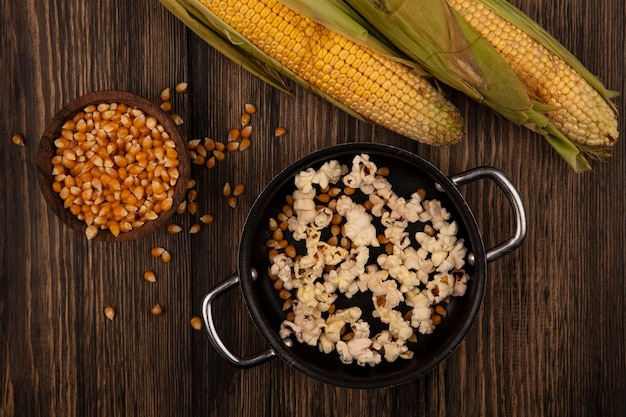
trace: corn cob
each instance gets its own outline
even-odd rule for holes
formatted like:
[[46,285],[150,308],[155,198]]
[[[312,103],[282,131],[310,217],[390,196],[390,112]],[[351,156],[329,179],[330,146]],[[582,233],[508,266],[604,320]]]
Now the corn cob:
[[[211,28],[211,36],[222,30],[233,44],[240,43],[246,51],[300,84],[321,95],[349,113],[421,142],[433,145],[445,145],[457,142],[462,138],[462,119],[458,111],[428,80],[421,76],[413,68],[369,48],[356,43],[318,23],[292,10],[275,0],[235,0],[226,2],[215,0],[178,0],[179,4],[169,0],[161,0],[163,4],[200,34],[207,28]],[[180,5],[184,6],[189,15],[184,15]],[[197,28],[197,22],[201,22],[205,28]],[[220,27],[221,22],[225,23],[229,28]],[[191,14],[195,19],[195,23],[190,20]]]
[[618,138],[616,108],[610,99],[617,93],[608,91],[580,62],[532,19],[504,0],[344,0],[357,12],[359,18],[364,18],[396,47],[440,80],[490,107],[512,122],[540,133],[569,165],[578,172],[591,169],[585,156],[601,158],[609,155],[609,150]]
[[546,113],[561,132],[569,139],[587,147],[608,147],[614,145],[618,137],[617,121],[611,105],[567,63],[517,26],[505,19],[491,8],[477,0],[447,0],[448,4],[456,11],[499,52],[528,88],[530,93],[539,101],[555,109]]

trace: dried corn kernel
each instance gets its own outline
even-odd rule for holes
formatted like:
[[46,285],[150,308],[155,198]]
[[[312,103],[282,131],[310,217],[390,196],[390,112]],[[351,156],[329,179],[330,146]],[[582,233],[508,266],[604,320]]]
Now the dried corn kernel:
[[107,319],[112,320],[114,319],[116,313],[114,307],[110,306],[108,306],[104,308],[104,313]]
[[179,82],[175,87],[175,91],[178,93],[185,93],[188,87],[188,83],[184,82]]
[[163,307],[159,304],[157,303],[152,307],[150,311],[153,316],[160,316],[163,312]]
[[190,324],[193,329],[197,330],[201,330],[203,326],[202,319],[198,316],[193,316],[190,320]]
[[150,270],[149,270],[144,273],[144,279],[149,282],[153,282],[152,283],[156,282],[156,276],[154,272]]
[[280,126],[275,129],[275,137],[280,137],[285,136],[287,132],[286,128]]
[[23,146],[25,145],[24,138],[21,134],[17,133],[12,136],[12,142],[17,145],[19,146]]

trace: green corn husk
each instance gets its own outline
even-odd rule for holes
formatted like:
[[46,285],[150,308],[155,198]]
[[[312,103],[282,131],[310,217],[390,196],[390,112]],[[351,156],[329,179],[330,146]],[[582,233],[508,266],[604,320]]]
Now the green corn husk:
[[[513,123],[524,126],[542,135],[557,152],[575,171],[580,172],[590,169],[590,165],[585,156],[599,159],[610,155],[604,147],[587,146],[572,141],[556,127],[547,113],[556,108],[533,99],[523,82],[500,55],[498,51],[460,16],[443,0],[316,0],[316,11],[331,7],[341,8],[344,14],[368,30],[371,37],[381,33],[385,38],[381,43],[387,42],[399,50],[402,57],[412,59],[439,80],[488,106]],[[558,56],[580,74],[604,99],[615,112],[615,104],[609,100],[617,93],[608,91],[574,56],[548,33],[529,17],[504,0],[476,0],[485,4],[517,26]],[[301,0],[281,0],[294,9],[304,10],[308,2]],[[312,19],[321,19],[320,23],[340,26],[340,22],[325,22],[318,13],[309,12]]]

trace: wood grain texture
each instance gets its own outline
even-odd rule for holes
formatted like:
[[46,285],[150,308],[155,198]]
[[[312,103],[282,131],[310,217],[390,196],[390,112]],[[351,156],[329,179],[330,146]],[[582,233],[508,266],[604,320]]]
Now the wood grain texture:
[[[0,250],[0,417],[43,416],[371,416],[623,416],[626,412],[626,286],[624,282],[626,239],[624,147],[619,141],[608,163],[596,163],[594,173],[574,174],[538,135],[507,123],[489,110],[458,93],[446,90],[466,119],[467,139],[454,147],[432,148],[355,120],[296,85],[288,96],[260,82],[206,45],[155,1],[125,2],[120,0],[45,2],[0,0],[0,84],[4,93],[0,105]],[[521,249],[489,264],[487,287],[481,312],[468,336],[452,356],[425,377],[397,387],[364,391],[332,387],[300,374],[278,359],[245,371],[231,367],[212,349],[204,333],[191,329],[188,319],[199,314],[203,295],[237,269],[238,240],[255,197],[280,169],[310,152],[328,145],[355,140],[388,143],[414,151],[451,175],[483,164],[501,169],[518,188],[527,209],[528,235]],[[168,235],[163,229],[135,242],[90,242],[61,223],[46,206],[36,179],[36,144],[52,116],[68,101],[86,92],[111,88],[129,90],[156,102],[162,88],[189,81],[189,92],[174,97],[174,108],[184,119],[183,132],[188,139],[208,137],[225,141],[227,130],[236,125],[245,103],[255,103],[259,109],[252,119],[254,144],[248,151],[231,154],[212,171],[195,165],[191,173],[198,183],[199,215],[177,215],[172,218],[186,230],[203,214],[210,211],[217,219],[198,234]],[[619,0],[514,0],[515,4],[549,30],[612,90],[625,92],[626,6]],[[487,180],[462,187],[488,247],[511,235],[513,217],[501,192]],[[218,300],[215,313],[226,344],[245,356],[267,348],[248,315],[240,291],[234,290]],[[247,190],[233,210],[219,193],[225,182],[247,184]],[[149,255],[154,244],[171,250],[174,260],[167,265]],[[15,146],[9,139],[15,131],[24,134],[26,147]],[[109,304],[118,312],[113,322],[106,319],[102,310]],[[273,138],[274,127],[281,125],[289,129],[286,137]],[[152,317],[149,309],[157,302],[165,308],[162,316]],[[144,271],[155,270],[157,283],[143,281]],[[615,100],[623,110],[624,94]]]

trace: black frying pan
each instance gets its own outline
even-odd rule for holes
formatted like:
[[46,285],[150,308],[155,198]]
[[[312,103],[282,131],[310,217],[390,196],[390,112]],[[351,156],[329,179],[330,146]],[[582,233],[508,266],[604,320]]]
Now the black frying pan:
[[[420,377],[435,367],[455,350],[471,328],[481,305],[486,281],[487,264],[517,248],[523,241],[526,231],[525,213],[521,198],[511,183],[501,172],[491,168],[478,168],[449,178],[427,161],[407,151],[391,146],[368,143],[349,143],[326,148],[311,154],[294,163],[276,176],[263,191],[250,210],[240,241],[238,259],[238,272],[211,290],[203,302],[203,316],[210,340],[221,356],[233,365],[242,368],[254,366],[277,356],[295,369],[322,382],[338,386],[354,388],[372,388],[397,385]],[[470,276],[465,296],[453,298],[446,306],[447,315],[430,335],[418,334],[418,341],[409,346],[416,353],[411,360],[399,359],[392,363],[383,361],[374,367],[342,364],[336,353],[326,354],[319,352],[317,348],[288,339],[282,341],[278,332],[286,314],[282,310],[283,301],[279,297],[268,275],[269,259],[265,243],[271,236],[267,220],[280,212],[286,196],[294,191],[293,179],[297,173],[310,167],[317,168],[327,161],[333,159],[350,166],[354,156],[366,152],[377,166],[390,168],[389,181],[397,195],[408,197],[420,187],[427,189],[427,199],[437,198],[459,224],[459,237],[464,239],[468,252],[465,269]],[[499,185],[511,203],[516,221],[516,229],[513,238],[486,252],[474,215],[456,186],[483,178],[489,178]],[[269,350],[247,358],[241,358],[228,350],[217,334],[212,309],[212,301],[237,284],[241,286],[246,306],[257,328],[270,346]],[[371,310],[371,295],[349,300],[367,310]],[[337,308],[347,307],[338,304]]]

